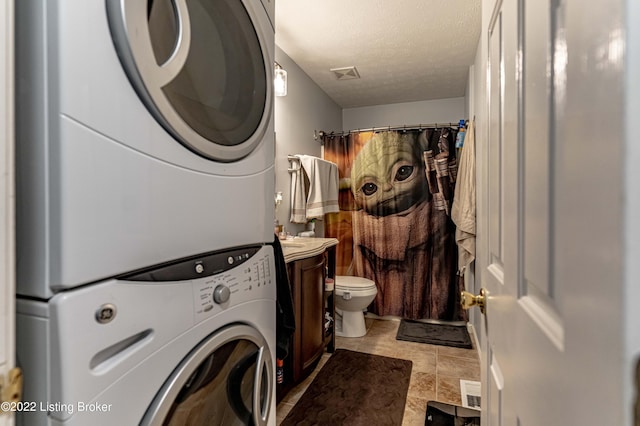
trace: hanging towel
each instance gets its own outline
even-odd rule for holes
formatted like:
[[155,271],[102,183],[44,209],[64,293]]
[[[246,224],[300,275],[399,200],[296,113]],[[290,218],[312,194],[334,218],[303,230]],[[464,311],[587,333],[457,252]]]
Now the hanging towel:
[[309,182],[309,188],[307,196],[306,209],[306,219],[322,218],[326,213],[335,213],[339,212],[338,196],[339,190],[339,183],[338,168],[336,164],[316,157],[305,155],[298,155],[302,167],[305,172]]
[[299,162],[294,162],[294,170],[290,171],[291,177],[291,209],[290,222],[295,223],[307,223],[306,212],[306,204],[305,175]]
[[458,178],[456,184],[451,216],[456,226],[455,238],[458,245],[459,256],[458,257],[458,270],[461,275],[464,270],[475,258],[476,224],[476,190],[475,137],[474,121],[470,121],[460,159]]
[[277,235],[276,235],[272,244],[274,249],[277,297],[276,304],[276,355],[278,359],[283,359],[287,357],[289,350],[291,337],[296,329],[295,318],[291,289],[289,284],[287,268],[284,258],[282,248]]

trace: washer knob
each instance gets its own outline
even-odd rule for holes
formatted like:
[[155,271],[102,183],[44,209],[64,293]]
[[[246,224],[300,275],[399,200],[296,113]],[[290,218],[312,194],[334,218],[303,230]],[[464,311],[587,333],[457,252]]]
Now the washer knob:
[[213,299],[215,303],[219,304],[224,303],[228,301],[230,296],[230,292],[229,288],[223,285],[219,285],[214,289],[213,294]]

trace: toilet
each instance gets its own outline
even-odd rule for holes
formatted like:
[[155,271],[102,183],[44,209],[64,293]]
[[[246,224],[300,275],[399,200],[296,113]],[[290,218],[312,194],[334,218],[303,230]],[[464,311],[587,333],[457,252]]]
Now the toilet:
[[343,337],[363,337],[366,333],[366,328],[363,310],[373,301],[377,293],[376,285],[374,281],[364,278],[353,276],[335,276],[335,283],[336,329],[336,335]]

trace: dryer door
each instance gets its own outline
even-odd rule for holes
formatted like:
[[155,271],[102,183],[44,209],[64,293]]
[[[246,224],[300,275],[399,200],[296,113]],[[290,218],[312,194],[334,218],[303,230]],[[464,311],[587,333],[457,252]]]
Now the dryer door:
[[275,384],[271,356],[265,340],[255,329],[245,325],[234,325],[225,328],[206,339],[191,352],[167,379],[143,418],[141,425],[183,425],[187,424],[202,425],[266,425]]
[[207,158],[224,162],[236,161],[249,154],[261,141],[269,124],[272,111],[273,28],[261,3],[237,0],[154,0],[140,1],[106,0],[112,38],[123,67],[137,93],[158,122],[176,139],[191,150]]

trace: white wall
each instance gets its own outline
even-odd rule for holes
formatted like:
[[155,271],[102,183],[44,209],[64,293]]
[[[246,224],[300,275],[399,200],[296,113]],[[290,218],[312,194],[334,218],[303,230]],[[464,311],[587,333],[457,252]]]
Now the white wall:
[[[274,114],[276,137],[276,157],[275,162],[276,180],[275,189],[283,193],[283,200],[276,214],[277,219],[289,231],[294,234],[304,230],[304,225],[290,223],[290,178],[287,170],[289,166],[287,156],[291,154],[306,154],[321,157],[321,144],[319,140],[314,140],[314,130],[338,130],[342,128],[342,108],[331,100],[284,51],[276,46],[276,60],[288,73],[288,96],[275,98],[275,110]],[[318,236],[323,236],[323,227],[319,222],[316,232]]]
[[[344,109],[342,114],[343,120],[342,130],[346,131],[376,127],[428,124],[439,123],[456,123],[461,119],[468,119],[465,115],[465,105],[466,101],[464,97],[453,98],[383,105]],[[326,128],[322,130],[330,131],[335,129]]]
[[465,93],[465,117],[470,120],[474,117],[475,113],[475,92],[476,88],[475,83],[476,74],[475,65],[470,65],[468,75],[467,85]]

